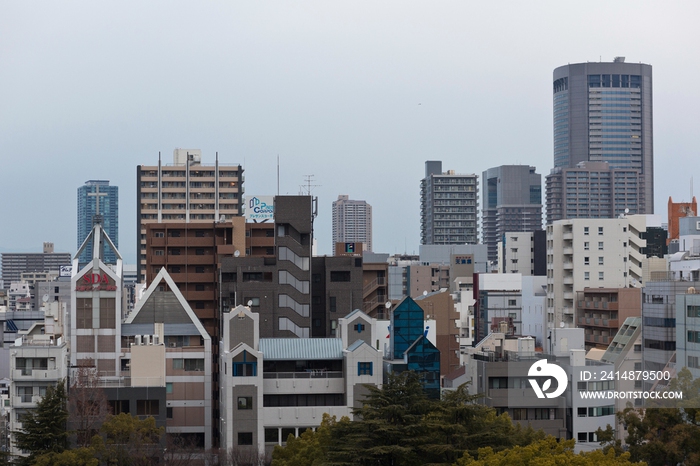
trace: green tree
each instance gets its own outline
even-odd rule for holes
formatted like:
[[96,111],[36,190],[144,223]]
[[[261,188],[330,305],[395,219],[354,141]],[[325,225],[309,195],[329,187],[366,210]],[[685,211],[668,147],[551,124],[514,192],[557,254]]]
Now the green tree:
[[683,399],[677,401],[676,405],[662,404],[644,409],[636,409],[629,407],[617,416],[627,427],[628,435],[626,439],[632,459],[636,461],[645,461],[651,466],[664,466],[669,464],[700,465],[700,412],[697,408],[700,404],[700,379],[694,380],[687,368],[683,368],[669,386],[669,390],[683,392]]
[[619,456],[612,450],[605,454],[602,450],[574,454],[575,439],[558,442],[552,435],[524,446],[517,446],[496,452],[490,447],[480,448],[476,459],[466,455],[455,464],[459,466],[508,466],[516,464],[523,466],[557,466],[561,465],[578,466],[631,466],[636,465],[641,466],[645,463],[633,463],[629,461],[630,453],[625,453]]
[[68,417],[66,389],[64,381],[59,381],[56,386],[47,387],[46,393],[35,409],[23,415],[20,419],[23,429],[13,432],[15,445],[19,450],[29,451],[29,456],[19,459],[20,464],[32,464],[37,457],[46,453],[60,453],[68,448],[68,440],[67,421]]
[[162,441],[164,433],[164,428],[156,426],[155,418],[151,417],[141,420],[126,413],[108,416],[101,428],[102,436],[94,436],[92,447],[102,463],[120,466],[129,466],[150,465],[159,458],[163,451]]
[[99,460],[95,456],[95,451],[91,448],[80,448],[72,450],[66,450],[60,453],[51,452],[38,456],[31,466],[99,466]]
[[291,435],[288,437],[286,447],[276,446],[273,452],[272,466],[313,466],[325,464],[327,457],[328,449],[331,443],[331,431],[340,423],[349,425],[350,421],[346,416],[337,421],[335,416],[332,417],[325,412],[321,424],[315,431],[307,430],[298,437]]

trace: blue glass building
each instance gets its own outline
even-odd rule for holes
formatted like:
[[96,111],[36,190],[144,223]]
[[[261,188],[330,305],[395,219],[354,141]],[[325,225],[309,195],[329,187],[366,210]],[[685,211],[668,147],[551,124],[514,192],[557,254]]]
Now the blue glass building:
[[[118,186],[110,186],[109,180],[90,180],[77,189],[77,248],[79,248],[92,229],[94,220],[100,220],[104,229],[116,247],[119,248],[118,235]],[[92,259],[92,244],[88,244],[79,259],[80,264],[85,264]],[[113,251],[105,245],[103,253],[104,263],[116,263],[116,257]],[[99,201],[99,218],[96,209]]]
[[428,340],[424,326],[424,311],[411,297],[407,297],[394,308],[391,317],[390,340],[392,359],[386,366],[387,370],[398,372],[410,370],[421,374],[423,386],[426,393],[430,398],[440,398],[440,351]]

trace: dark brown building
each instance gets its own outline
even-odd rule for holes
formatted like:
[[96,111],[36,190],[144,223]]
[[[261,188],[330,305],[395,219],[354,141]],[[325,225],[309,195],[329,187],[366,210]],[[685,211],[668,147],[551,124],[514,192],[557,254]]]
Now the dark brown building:
[[642,293],[640,288],[585,288],[583,292],[578,292],[577,307],[577,326],[584,329],[584,338],[586,349],[597,347],[606,349],[612,341],[625,319],[629,317],[640,317],[642,308]]

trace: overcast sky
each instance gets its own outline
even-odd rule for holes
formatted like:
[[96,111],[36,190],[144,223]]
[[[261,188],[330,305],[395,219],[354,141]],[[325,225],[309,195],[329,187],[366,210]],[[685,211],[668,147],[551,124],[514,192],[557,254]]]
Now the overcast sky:
[[616,56],[653,65],[656,214],[665,214],[669,194],[677,201],[690,199],[691,178],[697,174],[700,109],[700,26],[700,3],[621,1],[554,2],[298,1],[294,2],[90,1],[0,1],[0,6],[0,241],[0,251],[41,252],[42,241],[54,241],[57,252],[76,252],[76,189],[89,179],[107,179],[120,189],[119,247],[127,262],[134,263],[136,252],[136,165],[156,165],[159,150],[168,164],[175,148],[201,148],[204,163],[212,163],[218,150],[220,162],[244,164],[246,195],[264,195],[277,193],[276,158],[280,156],[280,194],[298,194],[307,174],[313,176],[313,194],[319,198],[319,214],[315,226],[320,254],[331,254],[331,203],[340,194],[368,201],[374,208],[374,251],[392,253],[419,251],[419,184],[426,160],[443,160],[443,169],[476,174],[496,165],[532,164],[543,177],[552,169],[552,70],[563,64],[611,59]]

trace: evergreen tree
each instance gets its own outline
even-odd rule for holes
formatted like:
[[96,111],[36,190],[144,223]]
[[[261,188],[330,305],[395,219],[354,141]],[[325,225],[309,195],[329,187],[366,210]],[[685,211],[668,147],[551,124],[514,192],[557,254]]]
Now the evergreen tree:
[[14,443],[18,449],[29,452],[29,457],[19,459],[21,464],[32,464],[37,457],[46,453],[60,453],[68,448],[67,418],[68,420],[67,399],[64,381],[60,381],[55,387],[51,386],[47,387],[46,393],[35,409],[27,413],[20,418],[22,429],[14,432]]

